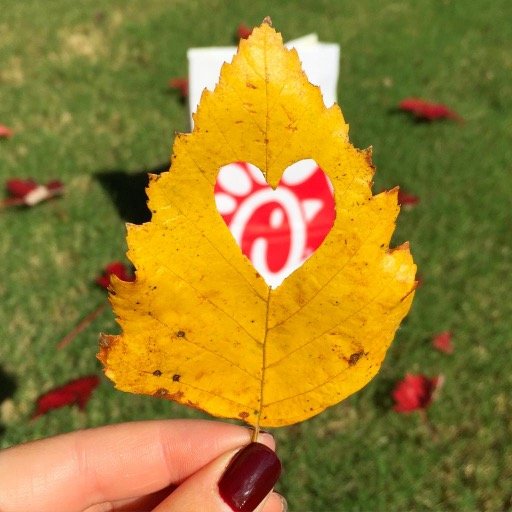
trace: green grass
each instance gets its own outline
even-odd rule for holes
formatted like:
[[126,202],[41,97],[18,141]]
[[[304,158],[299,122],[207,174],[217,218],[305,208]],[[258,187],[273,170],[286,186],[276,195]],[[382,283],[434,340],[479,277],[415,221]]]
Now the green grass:
[[[30,422],[34,401],[41,392],[78,376],[101,371],[95,358],[98,332],[116,330],[111,312],[107,312],[65,350],[55,351],[55,343],[82,317],[105,298],[90,282],[104,264],[125,254],[124,227],[112,199],[95,177],[106,170],[143,171],[166,162],[174,132],[187,129],[187,111],[166,88],[167,78],[186,74],[187,47],[232,44],[237,23],[257,24],[268,14],[287,40],[316,30],[321,39],[342,44],[339,99],[356,147],[374,146],[375,191],[399,184],[422,197],[418,207],[401,213],[394,242],[409,240],[424,282],[378,376],[358,394],[309,421],[275,432],[285,470],[279,489],[288,497],[291,511],[509,510],[512,505],[512,422],[510,354],[512,347],[511,257],[512,167],[512,52],[512,4],[507,0],[493,2],[336,0],[253,2],[147,0],[143,2],[85,0],[81,2],[5,1],[0,13],[0,122],[15,129],[14,139],[0,142],[0,178],[31,177],[42,181],[59,178],[67,184],[66,196],[33,209],[0,213],[0,363],[5,399],[0,405],[1,447],[74,429],[143,418],[196,417],[200,414],[160,400],[120,393],[105,379],[83,412],[68,407]],[[446,376],[446,385],[428,413],[436,435],[415,415],[398,415],[390,409],[389,390],[407,371]],[[391,111],[399,100],[411,94],[447,103],[465,117],[466,123],[420,124]],[[430,337],[446,328],[454,332],[455,353],[448,357],[431,349]]]

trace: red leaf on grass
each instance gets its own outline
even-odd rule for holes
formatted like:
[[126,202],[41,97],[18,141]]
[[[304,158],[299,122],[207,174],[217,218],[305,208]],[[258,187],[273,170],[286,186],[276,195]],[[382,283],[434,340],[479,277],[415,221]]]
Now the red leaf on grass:
[[168,83],[169,88],[174,89],[180,92],[181,98],[184,99],[188,97],[189,93],[189,82],[187,78],[183,77],[176,77],[170,79]]
[[28,193],[37,188],[38,184],[34,181],[30,179],[25,180],[23,179],[11,179],[6,181],[6,189],[10,196],[20,198],[24,198]]
[[124,281],[134,281],[135,276],[129,272],[127,266],[123,263],[119,261],[115,261],[108,264],[103,271],[101,276],[97,277],[95,281],[98,285],[107,290],[110,283],[110,279],[111,275],[116,275],[120,279]]
[[424,410],[432,403],[434,396],[434,392],[441,387],[443,380],[442,376],[438,376],[430,378],[420,374],[407,374],[404,379],[398,382],[392,393],[393,398],[395,401],[394,411],[401,413],[408,413],[417,410]]
[[4,125],[0,124],[0,138],[8,138],[12,137],[14,133],[13,130],[8,127]]
[[400,110],[412,113],[417,119],[428,121],[433,121],[443,119],[451,119],[459,122],[463,121],[462,117],[445,105],[440,103],[435,103],[416,98],[406,98],[399,103],[399,108]]
[[64,186],[63,183],[58,180],[53,180],[45,184],[45,186],[49,191],[54,192],[62,190]]
[[36,418],[47,413],[48,411],[70,405],[76,405],[83,411],[94,390],[98,385],[100,381],[99,376],[91,375],[73,380],[62,386],[53,389],[45,393],[38,398],[36,404],[36,410],[31,418]]
[[432,343],[434,347],[438,350],[447,354],[453,354],[454,348],[452,341],[452,333],[449,331],[445,331],[438,334],[433,338]]
[[57,180],[53,180],[44,185],[40,185],[32,179],[22,179],[15,178],[6,181],[6,188],[10,197],[1,202],[0,206],[14,206],[19,205],[32,206],[49,199],[63,194],[64,190],[64,184]]
[[242,23],[238,27],[236,32],[238,39],[246,39],[250,36],[252,32],[252,28],[251,28],[246,25]]
[[413,206],[417,205],[420,201],[420,200],[419,196],[415,195],[403,190],[400,188],[398,192],[398,204],[402,206]]

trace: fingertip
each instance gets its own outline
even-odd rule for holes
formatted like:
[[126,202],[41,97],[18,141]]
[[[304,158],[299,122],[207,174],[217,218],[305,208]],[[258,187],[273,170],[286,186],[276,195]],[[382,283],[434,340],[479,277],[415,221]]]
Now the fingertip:
[[271,433],[267,431],[260,431],[257,438],[256,442],[260,443],[265,445],[274,451],[275,451],[276,445],[275,439]]
[[235,455],[230,461],[218,483],[219,494],[225,503],[233,510],[239,512],[250,512],[256,509],[259,505],[272,490],[281,473],[281,463],[274,451],[262,443],[253,442],[246,446]]
[[272,492],[262,506],[261,512],[288,512],[288,505],[286,499],[280,494],[276,492]]
[[[282,501],[278,495],[274,496],[273,487],[279,477],[281,469],[281,464],[272,448],[263,443],[252,442],[237,449],[227,452],[204,467],[185,481],[165,500],[154,510],[160,512],[178,510],[207,510],[211,512],[225,512],[229,511],[242,512],[280,512],[284,510]],[[272,443],[272,436],[266,436],[262,440]]]

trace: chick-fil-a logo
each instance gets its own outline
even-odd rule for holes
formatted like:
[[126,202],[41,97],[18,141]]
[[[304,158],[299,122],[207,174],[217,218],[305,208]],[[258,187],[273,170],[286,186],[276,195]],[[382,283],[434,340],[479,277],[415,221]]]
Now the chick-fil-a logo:
[[215,199],[217,208],[242,251],[251,261],[256,269],[270,286],[277,287],[283,280],[303,263],[320,245],[330,230],[334,221],[335,213],[332,187],[327,177],[314,160],[307,159],[297,162],[286,169],[278,187],[274,190],[269,187],[259,169],[252,164],[241,162],[229,164],[220,169],[215,187]]

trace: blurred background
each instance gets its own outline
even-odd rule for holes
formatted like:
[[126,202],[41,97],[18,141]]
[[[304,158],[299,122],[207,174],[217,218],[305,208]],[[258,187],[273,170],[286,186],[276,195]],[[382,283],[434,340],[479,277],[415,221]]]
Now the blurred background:
[[[175,132],[188,131],[188,108],[168,80],[188,75],[186,53],[189,47],[235,45],[240,24],[253,27],[269,14],[286,41],[315,31],[321,40],[341,44],[338,98],[356,148],[374,147],[375,192],[398,185],[410,195],[399,218],[394,244],[409,240],[422,279],[411,312],[400,329],[378,376],[362,391],[311,420],[274,431],[285,470],[278,489],[288,498],[291,511],[447,510],[512,510],[512,420],[510,354],[512,347],[511,255],[512,157],[512,6],[507,0],[460,2],[453,0],[328,0],[231,2],[218,0],[171,1],[85,0],[77,2],[3,1],[0,12],[0,124],[11,131],[0,138],[0,181],[31,178],[41,184],[58,179],[65,185],[63,197],[31,207],[0,208],[0,443],[2,447],[71,430],[136,419],[205,417],[199,413],[159,399],[120,393],[104,377],[96,356],[99,332],[117,332],[104,292],[94,281],[108,262],[125,259],[125,221],[145,221],[145,172],[166,168]],[[55,408],[35,418],[41,394],[84,376],[100,376],[99,386],[78,405]],[[407,415],[396,410],[396,385],[408,374],[442,379],[445,383]],[[397,108],[409,96],[448,105],[461,119],[420,120]],[[100,313],[62,349],[56,348],[60,340],[98,307]],[[437,350],[432,341],[448,331],[452,350]]]

